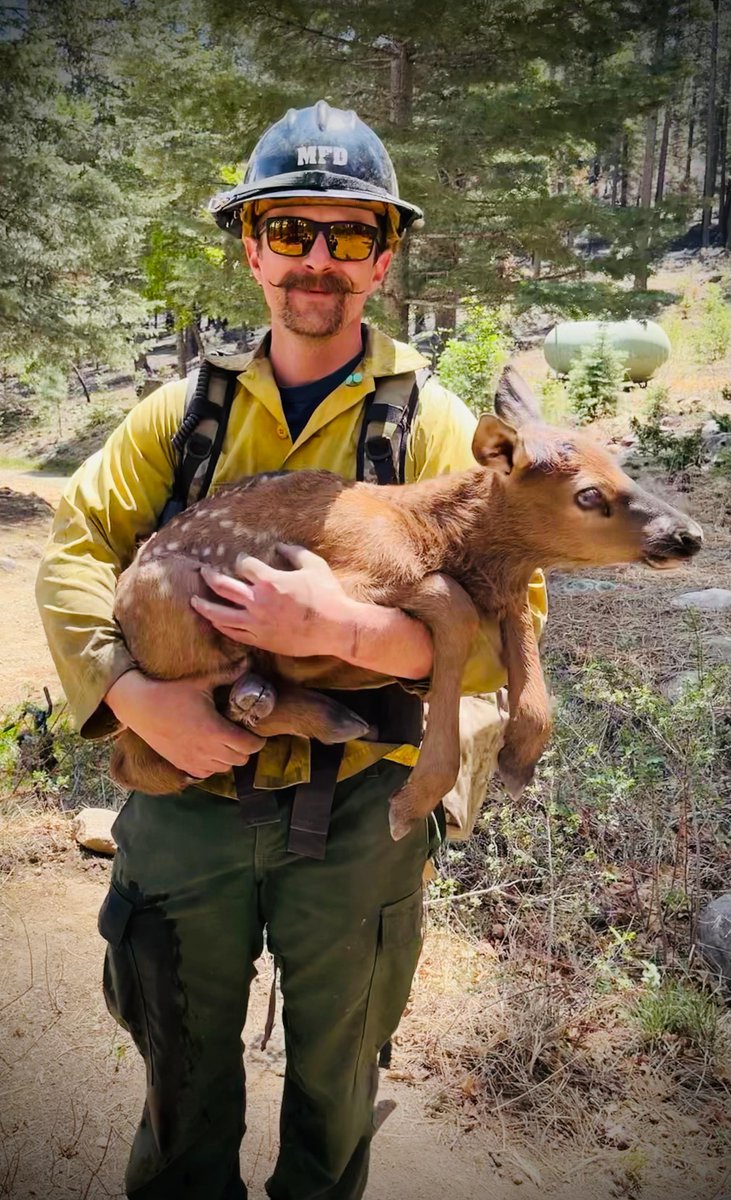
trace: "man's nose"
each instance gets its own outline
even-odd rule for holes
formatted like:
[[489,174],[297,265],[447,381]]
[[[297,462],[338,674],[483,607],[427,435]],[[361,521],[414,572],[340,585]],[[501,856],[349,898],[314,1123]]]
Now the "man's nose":
[[319,270],[332,267],[332,260],[325,236],[322,231],[319,230],[312,248],[306,258],[306,265],[313,269]]

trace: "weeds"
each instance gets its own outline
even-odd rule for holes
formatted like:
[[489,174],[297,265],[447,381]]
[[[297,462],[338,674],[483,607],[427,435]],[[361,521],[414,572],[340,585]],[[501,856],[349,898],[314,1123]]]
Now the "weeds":
[[[451,974],[461,1000],[445,1006],[450,1021],[419,1033],[415,1046],[419,1062],[435,1079],[434,1107],[470,1124],[498,1111],[514,1119],[549,1128],[552,1139],[601,1138],[601,1111],[626,1091],[628,1062],[638,1042],[656,1070],[687,1086],[688,1104],[701,1086],[725,1087],[729,1049],[721,1027],[719,1009],[687,969],[697,908],[731,860],[731,836],[724,802],[731,780],[731,672],[727,666],[699,671],[699,679],[671,703],[637,667],[593,657],[553,664],[557,688],[554,736],[527,801],[508,804],[494,784],[473,839],[441,851],[441,876],[430,906],[432,923],[473,939],[481,953]],[[425,966],[431,993],[441,967],[439,948]]]
[[722,1041],[721,1010],[717,1001],[686,982],[679,980],[665,980],[659,988],[646,990],[638,999],[631,1010],[632,1016],[638,1025],[644,1040],[655,1048],[667,1042],[667,1037],[682,1038],[691,1047],[710,1061],[717,1055]]
[[714,362],[724,357],[728,352],[731,341],[731,311],[720,284],[708,284],[705,289],[703,300],[701,306],[701,321],[695,337],[695,353],[698,363]]

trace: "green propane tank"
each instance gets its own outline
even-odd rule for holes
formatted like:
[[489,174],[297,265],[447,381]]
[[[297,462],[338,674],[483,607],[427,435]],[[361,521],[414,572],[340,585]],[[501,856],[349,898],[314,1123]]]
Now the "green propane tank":
[[671,344],[665,331],[655,322],[630,319],[621,322],[599,321],[586,321],[564,322],[557,325],[548,334],[544,343],[544,354],[549,366],[559,375],[566,375],[574,359],[584,347],[595,341],[600,331],[604,330],[612,346],[625,355],[625,364],[629,379],[637,383],[646,383],[656,370],[666,362],[671,352]]

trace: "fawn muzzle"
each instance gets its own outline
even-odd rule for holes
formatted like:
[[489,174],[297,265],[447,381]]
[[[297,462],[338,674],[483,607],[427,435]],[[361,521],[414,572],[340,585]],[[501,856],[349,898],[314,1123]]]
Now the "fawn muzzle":
[[703,544],[703,533],[701,527],[689,517],[678,521],[678,513],[674,511],[672,515],[664,513],[653,520],[645,527],[643,542],[643,558],[647,565],[657,569],[666,569],[690,559],[699,552]]

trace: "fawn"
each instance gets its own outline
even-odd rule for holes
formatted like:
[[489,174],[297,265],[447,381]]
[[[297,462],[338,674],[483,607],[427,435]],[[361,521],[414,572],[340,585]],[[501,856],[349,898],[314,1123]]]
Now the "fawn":
[[[515,798],[530,781],[550,733],[550,708],[526,595],[529,578],[537,567],[587,567],[640,561],[659,570],[691,558],[702,546],[702,530],[691,518],[643,490],[622,471],[611,454],[580,430],[547,426],[526,383],[509,367],[498,384],[494,414],[481,416],[473,440],[475,468],[422,482],[390,487],[346,481],[330,472],[310,470],[255,476],[224,488],[182,513],[144,543],[118,583],[115,612],[131,653],[144,672],[159,679],[195,678],[230,687],[224,714],[264,737],[291,732],[332,742],[368,735],[368,726],[354,713],[313,689],[369,686],[392,681],[332,658],[288,658],[243,646],[221,635],[191,608],[191,595],[210,595],[200,570],[206,562],[234,576],[238,557],[252,555],[280,569],[292,568],[277,546],[294,542],[324,557],[348,593],[359,600],[401,608],[430,627],[434,650],[428,719],[419,758],[405,785],[390,799],[390,826],[396,840],[431,811],[454,784],[459,770],[459,696],[464,667],[480,616],[493,616],[500,622],[508,678],[509,716],[498,766],[502,781]],[[192,779],[162,758],[129,729],[117,735],[112,774],[122,783],[154,794],[180,790]]]

